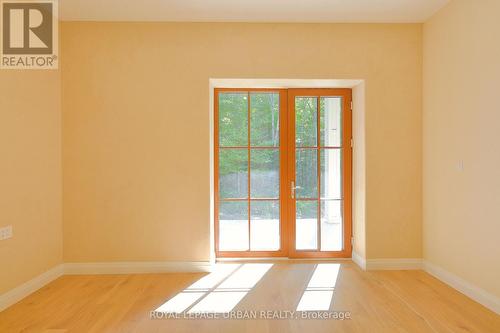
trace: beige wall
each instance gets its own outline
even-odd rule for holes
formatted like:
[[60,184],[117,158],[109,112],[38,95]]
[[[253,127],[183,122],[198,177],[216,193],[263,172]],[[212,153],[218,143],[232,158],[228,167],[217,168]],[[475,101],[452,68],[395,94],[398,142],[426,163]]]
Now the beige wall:
[[51,70],[0,70],[0,227],[12,225],[14,237],[0,242],[0,294],[5,292],[60,264],[62,259],[61,178],[61,124],[60,101],[60,72]]
[[[424,96],[423,137],[424,157],[423,161],[424,215],[424,255],[427,260],[500,297],[500,249],[499,245],[500,225],[500,106],[499,102],[500,58],[500,45],[498,41],[500,2],[496,0],[455,0],[424,25]],[[463,171],[458,167],[463,160]]]
[[253,78],[366,79],[366,253],[369,258],[390,258],[421,257],[421,58],[422,33],[420,24],[395,25],[349,24],[233,24],[64,22],[62,28],[63,183],[64,259],[68,262],[135,260],[209,260],[209,192],[209,78]]

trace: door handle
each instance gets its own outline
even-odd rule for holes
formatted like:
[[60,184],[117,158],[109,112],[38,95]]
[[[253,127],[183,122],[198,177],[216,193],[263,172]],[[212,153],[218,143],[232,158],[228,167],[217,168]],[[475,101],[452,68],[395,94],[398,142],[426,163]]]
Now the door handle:
[[291,181],[291,198],[294,199],[295,197],[295,193],[296,189],[300,189],[302,187],[298,186],[295,186],[295,181]]

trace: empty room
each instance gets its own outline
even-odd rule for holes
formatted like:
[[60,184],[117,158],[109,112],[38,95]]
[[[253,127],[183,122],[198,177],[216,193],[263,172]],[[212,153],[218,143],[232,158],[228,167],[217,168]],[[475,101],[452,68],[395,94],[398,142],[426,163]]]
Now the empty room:
[[0,333],[237,332],[461,332],[500,333],[500,100],[500,0],[0,0]]

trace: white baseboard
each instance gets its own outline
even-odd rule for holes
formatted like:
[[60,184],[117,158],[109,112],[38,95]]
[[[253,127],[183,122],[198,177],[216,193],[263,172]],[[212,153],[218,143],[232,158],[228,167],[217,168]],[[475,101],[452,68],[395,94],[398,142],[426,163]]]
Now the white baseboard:
[[358,252],[352,251],[352,261],[358,265],[362,270],[366,270],[366,259],[357,253]]
[[212,268],[212,263],[208,261],[197,262],[173,261],[167,261],[163,262],[108,262],[86,263],[68,263],[64,264],[64,274],[71,275],[79,275],[110,274],[137,274],[154,273],[183,272],[187,273],[194,272],[210,272]]
[[423,269],[428,273],[477,302],[496,313],[500,315],[500,298],[484,290],[454,274],[428,261],[423,261]]
[[192,272],[210,272],[212,268],[212,263],[208,261],[204,262],[182,262],[171,261],[167,262],[114,262],[92,263],[71,263],[61,264],[49,270],[13,289],[1,295],[0,296],[0,312],[26,297],[59,277],[63,275],[82,275],[87,274],[91,275],[100,274],[129,274],[152,273],[181,272],[189,273]]
[[395,258],[383,259],[367,259],[356,252],[352,250],[352,261],[358,265],[362,270],[417,270],[422,269],[422,259],[418,258],[401,258],[393,259]]
[[394,259],[366,259],[366,270],[417,270],[422,269],[422,259],[418,258],[400,258]]
[[63,275],[64,271],[64,268],[62,264],[60,264],[28,281],[17,287],[1,295],[0,296],[0,311],[2,311],[8,307],[18,302],[29,295],[38,290],[49,283]]
[[438,279],[494,312],[500,315],[500,298],[484,290],[448,271],[440,267],[425,260],[417,258],[385,259],[365,259],[353,250],[352,255],[352,259],[362,270],[417,270],[421,269],[432,275]]

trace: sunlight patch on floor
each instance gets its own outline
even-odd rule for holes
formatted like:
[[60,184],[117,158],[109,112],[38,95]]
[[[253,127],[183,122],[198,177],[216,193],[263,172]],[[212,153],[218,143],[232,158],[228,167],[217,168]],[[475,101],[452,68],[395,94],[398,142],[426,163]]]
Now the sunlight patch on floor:
[[214,271],[198,280],[155,310],[155,312],[174,313],[181,313],[191,306],[222,281],[241,266],[240,264],[226,264],[222,265],[216,265]]
[[213,312],[222,313],[231,311],[236,306],[267,272],[272,266],[272,264],[259,264],[245,264],[233,274],[225,280],[213,291],[193,307],[188,313],[203,312]]
[[325,311],[329,310],[332,301],[334,289],[336,284],[340,266],[340,264],[334,263],[326,263],[324,264],[318,264],[303,294],[297,307],[297,311]]
[[226,264],[216,265],[214,271],[200,279],[166,302],[156,309],[155,312],[172,313],[181,313],[186,311],[190,313],[202,312],[223,313],[231,311],[255,286],[269,270],[274,264],[252,263],[246,264]]

